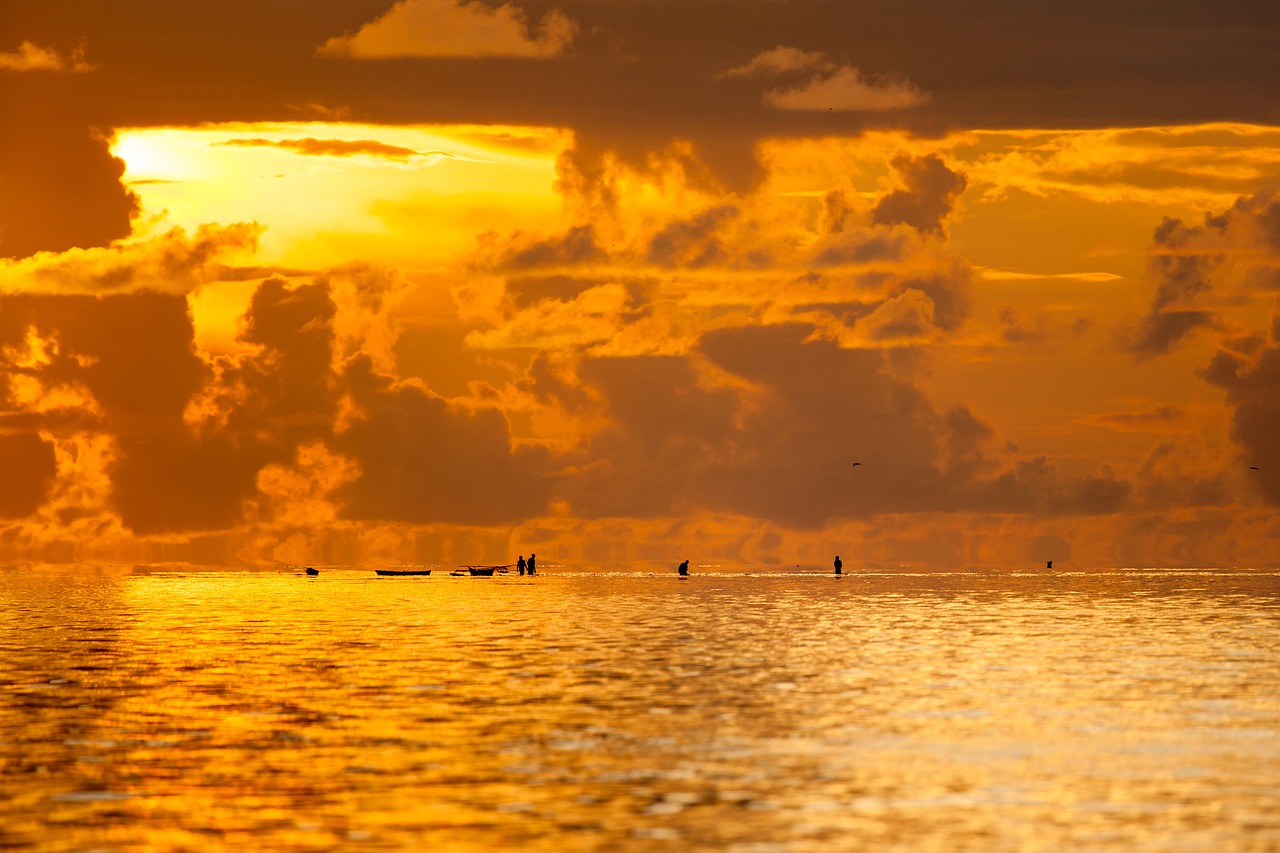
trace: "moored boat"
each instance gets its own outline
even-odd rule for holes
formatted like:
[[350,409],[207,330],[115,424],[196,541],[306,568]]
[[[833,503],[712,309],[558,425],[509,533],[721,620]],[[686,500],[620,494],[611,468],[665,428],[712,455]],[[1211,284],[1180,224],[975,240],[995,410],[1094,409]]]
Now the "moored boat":
[[432,573],[430,569],[375,569],[375,574],[381,576],[428,576]]
[[481,576],[485,577],[492,576],[496,573],[504,574],[508,573],[509,565],[498,565],[496,566],[461,566],[450,574],[453,576]]

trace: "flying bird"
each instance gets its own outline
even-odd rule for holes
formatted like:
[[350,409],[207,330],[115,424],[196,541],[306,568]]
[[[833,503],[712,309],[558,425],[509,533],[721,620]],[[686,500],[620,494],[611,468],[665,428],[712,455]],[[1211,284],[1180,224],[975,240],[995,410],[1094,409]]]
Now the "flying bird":
[[1252,470],[1256,471],[1261,470],[1256,466],[1250,466],[1250,470]]
[[859,462],[854,462],[853,464],[852,462],[852,467],[857,467],[861,465],[861,463]]

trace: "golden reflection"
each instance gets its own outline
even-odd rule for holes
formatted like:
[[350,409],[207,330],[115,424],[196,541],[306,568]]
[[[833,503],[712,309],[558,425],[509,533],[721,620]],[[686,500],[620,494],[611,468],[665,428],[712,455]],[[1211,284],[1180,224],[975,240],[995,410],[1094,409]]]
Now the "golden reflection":
[[1275,575],[1167,571],[1013,576],[970,572],[829,576],[660,575],[378,579],[370,571],[327,566],[320,575],[245,573],[3,578],[0,624],[5,704],[0,707],[5,827],[13,840],[58,837],[71,846],[340,846],[359,841],[400,848],[583,850],[673,842],[703,848],[766,843],[797,850],[847,844],[959,849],[1088,847],[1104,836],[1117,849],[1214,846],[1251,825],[1254,840],[1277,840],[1267,818],[1276,762]]

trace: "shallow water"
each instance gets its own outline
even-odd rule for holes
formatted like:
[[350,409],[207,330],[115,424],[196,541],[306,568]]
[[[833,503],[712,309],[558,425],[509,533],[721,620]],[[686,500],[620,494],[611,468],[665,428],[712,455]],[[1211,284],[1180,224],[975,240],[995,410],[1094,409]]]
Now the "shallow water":
[[698,575],[541,575],[536,578],[375,578],[371,571],[325,570],[316,578],[274,573],[74,573],[0,569],[0,847],[22,849],[429,849],[826,851],[831,850],[1276,850],[1280,840],[1280,574],[1158,570],[1054,574]]

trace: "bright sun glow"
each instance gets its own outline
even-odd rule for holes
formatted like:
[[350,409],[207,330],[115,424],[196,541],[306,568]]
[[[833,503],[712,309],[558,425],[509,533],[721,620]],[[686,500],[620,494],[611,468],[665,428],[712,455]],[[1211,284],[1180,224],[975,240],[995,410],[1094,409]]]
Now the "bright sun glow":
[[570,144],[568,134],[549,128],[395,127],[342,124],[297,123],[213,125],[196,128],[131,129],[119,132],[112,151],[126,162],[125,180],[142,200],[144,218],[156,232],[179,226],[190,231],[207,222],[257,221],[266,227],[259,255],[263,261],[312,267],[335,264],[354,255],[377,255],[411,266],[431,266],[472,247],[479,231],[516,227],[527,220],[555,221],[560,209],[554,188],[556,156]]

